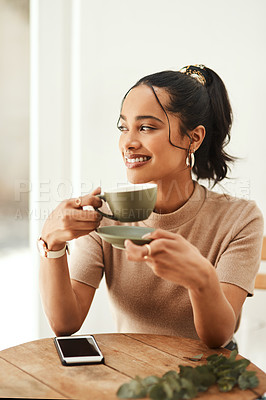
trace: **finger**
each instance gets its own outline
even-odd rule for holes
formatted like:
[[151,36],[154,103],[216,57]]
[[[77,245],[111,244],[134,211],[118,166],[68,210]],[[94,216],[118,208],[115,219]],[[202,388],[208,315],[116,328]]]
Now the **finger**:
[[100,222],[79,222],[74,225],[69,227],[68,229],[72,231],[80,231],[85,232],[87,231],[88,233],[93,230],[97,229],[100,225]]
[[91,195],[95,196],[96,195],[101,193],[101,187],[100,186],[98,187],[91,192]]
[[90,221],[101,221],[102,217],[101,214],[94,210],[85,210],[81,208],[82,209],[71,209],[67,208],[69,209],[64,210],[62,214],[59,214],[59,217],[61,217],[63,221],[71,223],[74,221],[74,222],[81,221],[89,222]]
[[143,238],[148,239],[157,239],[164,238],[169,239],[176,240],[177,237],[181,235],[179,235],[162,229],[156,229],[156,230],[150,233],[143,235]]
[[73,231],[74,230],[84,230],[93,229],[97,228],[100,224],[102,217],[100,214],[95,211],[87,210],[83,210],[69,209],[64,212],[64,214],[62,217],[62,221],[63,227],[64,229]]
[[92,192],[92,193],[72,199],[71,198],[72,202],[71,202],[73,207],[76,208],[80,209],[85,206],[92,206],[97,208],[101,207],[102,203],[102,200],[98,197],[96,195],[101,193],[101,188],[99,187]]
[[83,221],[87,222],[92,221],[101,221],[102,217],[102,215],[96,211],[92,210],[72,210],[74,211],[73,218],[77,221]]
[[[152,253],[152,257],[158,259],[158,255],[163,255],[165,258],[167,253],[180,249],[180,244],[178,244],[179,241],[176,237],[174,241],[173,238],[167,238],[163,237],[165,238],[157,238],[152,240],[152,245],[151,249]],[[181,243],[181,247],[182,249],[182,245]]]
[[[132,261],[144,261],[144,257],[149,255],[149,251],[146,245],[141,245],[143,246],[137,245],[136,245],[132,242],[130,240],[126,240],[124,244],[125,244],[125,247],[127,254],[128,259]],[[152,249],[150,248],[151,249],[150,254],[151,256],[152,252]]]
[[72,238],[76,238],[87,235],[94,231],[97,227],[95,228],[92,227],[91,229],[83,230],[75,230],[71,231],[72,237]]

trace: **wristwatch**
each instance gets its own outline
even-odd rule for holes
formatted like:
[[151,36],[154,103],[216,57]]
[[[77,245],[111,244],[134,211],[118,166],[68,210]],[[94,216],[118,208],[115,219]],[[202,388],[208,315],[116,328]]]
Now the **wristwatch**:
[[37,247],[41,256],[45,258],[55,259],[58,258],[62,257],[66,252],[69,254],[69,247],[67,241],[63,249],[57,251],[53,251],[49,250],[46,242],[40,237],[37,241]]

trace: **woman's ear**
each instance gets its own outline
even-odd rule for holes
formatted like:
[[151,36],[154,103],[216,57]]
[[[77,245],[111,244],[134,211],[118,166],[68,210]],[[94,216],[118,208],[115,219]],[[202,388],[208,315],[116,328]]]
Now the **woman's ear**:
[[192,140],[191,145],[191,149],[193,149],[193,151],[196,151],[200,146],[204,139],[206,131],[204,126],[202,125],[200,125],[191,131],[191,136]]

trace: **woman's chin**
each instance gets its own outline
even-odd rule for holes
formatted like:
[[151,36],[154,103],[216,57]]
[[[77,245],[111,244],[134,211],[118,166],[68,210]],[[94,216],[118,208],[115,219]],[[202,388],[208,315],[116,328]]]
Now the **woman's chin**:
[[139,184],[146,183],[150,182],[150,180],[144,177],[141,177],[134,174],[132,174],[129,172],[128,174],[127,172],[127,177],[129,182],[132,184]]
[[149,181],[141,179],[142,180],[135,180],[129,179],[129,182],[132,184],[142,184],[150,182]]

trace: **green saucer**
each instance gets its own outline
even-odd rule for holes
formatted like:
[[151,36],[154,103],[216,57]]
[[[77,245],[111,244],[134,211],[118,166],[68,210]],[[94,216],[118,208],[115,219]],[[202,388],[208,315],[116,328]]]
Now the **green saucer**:
[[130,239],[134,243],[138,245],[143,245],[151,242],[151,239],[144,239],[141,237],[145,234],[153,232],[154,230],[153,228],[149,228],[134,226],[107,226],[105,227],[99,227],[96,231],[101,238],[107,242],[112,244],[113,247],[120,249],[125,249],[124,242],[126,239]]

